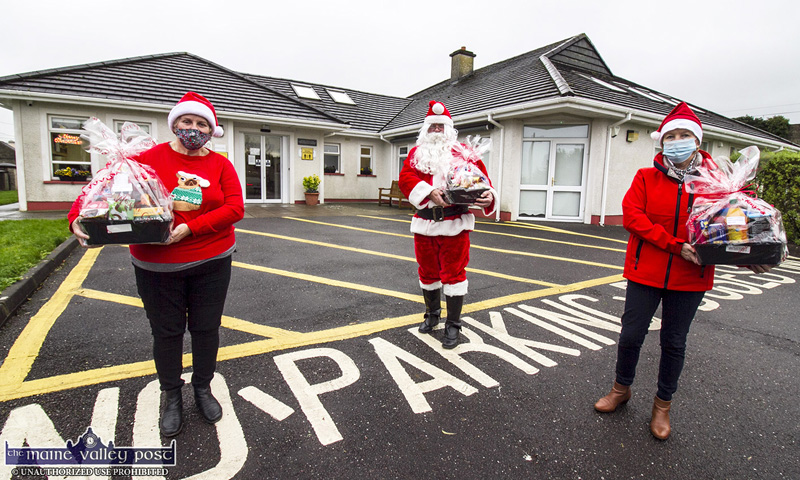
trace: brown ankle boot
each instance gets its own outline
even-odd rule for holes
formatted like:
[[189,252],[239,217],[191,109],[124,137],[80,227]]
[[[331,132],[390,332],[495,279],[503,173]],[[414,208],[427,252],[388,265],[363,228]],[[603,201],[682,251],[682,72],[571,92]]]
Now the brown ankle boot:
[[666,440],[669,436],[671,432],[669,412],[671,407],[671,401],[664,401],[657,397],[654,397],[654,402],[652,412],[652,418],[650,424],[651,433],[657,438],[661,440]]
[[600,399],[595,403],[594,407],[598,412],[607,413],[615,411],[618,406],[627,402],[631,397],[631,390],[630,386],[623,386],[615,381],[610,393]]

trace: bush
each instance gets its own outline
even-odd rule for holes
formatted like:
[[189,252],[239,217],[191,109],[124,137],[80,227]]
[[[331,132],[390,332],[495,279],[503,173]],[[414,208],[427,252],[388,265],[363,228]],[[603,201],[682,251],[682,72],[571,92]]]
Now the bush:
[[756,178],[758,186],[759,196],[769,203],[773,205],[781,212],[788,240],[793,243],[800,244],[800,153],[794,152],[782,151],[777,153],[765,152],[761,155],[760,170]]
[[320,184],[320,180],[317,175],[308,176],[303,178],[303,185],[305,192],[310,193],[318,193],[318,189]]

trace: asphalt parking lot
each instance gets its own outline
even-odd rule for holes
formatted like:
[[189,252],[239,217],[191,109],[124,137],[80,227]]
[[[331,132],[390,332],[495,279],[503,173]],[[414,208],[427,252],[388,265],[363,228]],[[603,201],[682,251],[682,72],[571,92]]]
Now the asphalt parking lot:
[[[621,227],[479,220],[472,238],[464,343],[450,352],[439,347],[440,331],[428,337],[415,332],[424,308],[417,280],[408,211],[382,206],[331,206],[248,208],[248,217],[238,223],[234,272],[224,316],[217,377],[212,386],[226,413],[214,427],[201,422],[188,389],[184,395],[187,424],[175,442],[175,465],[167,468],[166,478],[490,478],[659,479],[698,478],[751,479],[800,478],[798,457],[800,336],[797,320],[800,260],[795,256],[768,275],[756,276],[737,268],[719,268],[716,288],[707,295],[690,333],[686,365],[672,411],[673,436],[666,442],[656,441],[647,430],[658,362],[658,334],[647,336],[631,401],[614,415],[598,415],[591,406],[611,385],[625,284],[621,276],[627,234]],[[141,448],[170,446],[157,427],[159,394],[151,358],[150,330],[137,296],[128,250],[121,246],[76,250],[0,331],[0,445],[59,448],[83,435],[88,426],[103,443]],[[0,478],[34,478],[4,466]]]

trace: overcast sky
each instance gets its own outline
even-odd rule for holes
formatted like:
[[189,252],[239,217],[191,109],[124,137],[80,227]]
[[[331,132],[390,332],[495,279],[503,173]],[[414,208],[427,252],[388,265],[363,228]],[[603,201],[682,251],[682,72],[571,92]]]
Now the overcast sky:
[[[796,0],[700,0],[680,2],[570,0],[396,1],[389,6],[375,0],[320,1],[309,0],[128,1],[4,1],[3,41],[0,50],[0,76],[93,62],[184,50],[240,72],[285,78],[405,97],[449,77],[450,53],[463,46],[476,54],[476,69],[585,32],[615,75],[727,116],[749,115],[766,117],[780,114],[800,124],[800,3]],[[0,108],[0,141],[13,138],[13,120],[10,111]]]

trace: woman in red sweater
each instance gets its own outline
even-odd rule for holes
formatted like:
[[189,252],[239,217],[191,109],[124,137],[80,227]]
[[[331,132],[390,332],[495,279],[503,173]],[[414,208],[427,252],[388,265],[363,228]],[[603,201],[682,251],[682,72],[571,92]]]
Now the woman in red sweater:
[[[153,353],[160,385],[166,399],[160,422],[162,434],[169,437],[177,435],[183,427],[182,378],[183,336],[187,326],[191,336],[193,365],[192,383],[196,404],[203,418],[210,423],[218,422],[222,416],[221,407],[210,391],[210,383],[214,375],[219,344],[219,329],[231,274],[231,256],[236,247],[233,224],[243,218],[244,210],[240,181],[231,162],[226,158],[203,147],[213,137],[223,136],[213,105],[201,95],[189,91],[169,113],[168,122],[177,138],[171,142],[160,144],[137,157],[137,161],[152,166],[173,197],[174,221],[168,241],[163,244],[143,244],[130,246],[138,290],[151,326],[153,338]],[[68,216],[73,234],[80,239],[90,238],[77,224],[82,197],[78,197]]]
[[[711,155],[699,149],[703,134],[700,120],[685,103],[680,103],[669,113],[653,136],[663,146],[663,151],[655,156],[654,167],[639,169],[623,201],[623,225],[630,233],[626,254],[623,275],[628,281],[616,365],[616,379],[610,393],[596,402],[595,409],[606,414],[629,400],[640,350],[657,307],[662,304],[662,318],[660,335],[661,349],[657,393],[654,399],[650,427],[651,433],[658,439],[667,439],[671,431],[669,418],[672,396],[677,389],[678,380],[684,364],[686,341],[691,323],[706,291],[713,287],[714,267],[700,265],[694,249],[689,243],[686,225],[694,198],[684,188],[684,175],[709,161]],[[770,266],[755,265],[747,267],[756,273],[768,272]]]

